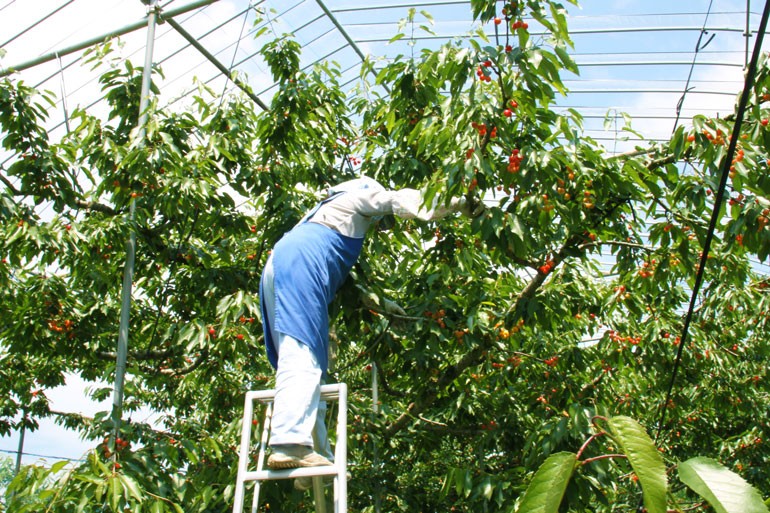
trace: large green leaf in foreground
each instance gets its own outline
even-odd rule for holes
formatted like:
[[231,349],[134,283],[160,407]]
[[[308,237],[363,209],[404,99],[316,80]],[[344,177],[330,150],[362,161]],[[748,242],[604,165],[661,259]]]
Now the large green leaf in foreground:
[[666,513],[667,483],[666,468],[661,455],[655,445],[641,425],[631,418],[623,416],[609,418],[609,429],[613,437],[621,447],[623,453],[627,456],[628,460],[637,476],[643,491],[644,503],[648,513]]
[[519,506],[518,513],[557,513],[568,483],[577,465],[577,455],[569,452],[561,452],[549,456],[536,473],[532,481],[529,485]]
[[767,513],[768,511],[758,491],[741,477],[714,460],[704,457],[696,457],[679,464],[679,477],[682,482],[709,502],[717,513]]

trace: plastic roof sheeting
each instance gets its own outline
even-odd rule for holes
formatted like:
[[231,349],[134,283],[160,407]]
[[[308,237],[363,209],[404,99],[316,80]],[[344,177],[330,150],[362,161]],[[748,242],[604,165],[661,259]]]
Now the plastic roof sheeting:
[[[612,152],[629,146],[616,141],[623,124],[621,112],[636,118],[632,126],[651,139],[666,139],[674,126],[677,105],[690,75],[689,90],[680,112],[684,123],[697,112],[712,115],[729,113],[742,86],[744,63],[753,46],[753,38],[745,38],[746,28],[756,30],[760,14],[747,0],[693,0],[689,2],[612,0],[586,1],[581,9],[568,4],[569,24],[575,46],[572,52],[581,69],[580,75],[563,75],[571,94],[559,100],[560,106],[576,108],[585,115],[588,134],[602,140]],[[237,73],[265,103],[269,103],[274,84],[258,50],[271,39],[290,32],[302,46],[302,66],[329,59],[339,64],[343,84],[353,86],[359,78],[362,54],[381,61],[436,48],[456,38],[464,38],[480,25],[473,22],[468,1],[392,2],[377,0],[220,0],[173,18],[225,67]],[[146,6],[139,0],[0,0],[0,31],[6,53],[0,64],[5,69],[116,31],[146,17]],[[196,80],[212,87],[219,95],[236,87],[221,72],[166,22],[157,28],[153,60],[161,66],[165,77],[154,77],[161,91],[160,102],[177,103],[197,87]],[[65,128],[65,113],[77,106],[99,110],[102,103],[97,78],[101,71],[84,64],[81,50],[13,74],[31,85],[54,91],[62,100],[50,126],[52,134]],[[119,37],[120,47],[111,55],[142,65],[147,31],[140,29]],[[417,25],[428,24],[432,33],[406,26],[402,31],[415,38],[412,46],[407,38],[390,43],[410,9],[416,10]],[[162,12],[182,9],[194,0],[168,0],[159,2]],[[481,27],[494,42],[494,25]],[[604,122],[606,114],[617,116],[607,127]],[[538,25],[530,22],[530,31],[537,36]],[[421,14],[422,10],[430,14],[431,21]]]

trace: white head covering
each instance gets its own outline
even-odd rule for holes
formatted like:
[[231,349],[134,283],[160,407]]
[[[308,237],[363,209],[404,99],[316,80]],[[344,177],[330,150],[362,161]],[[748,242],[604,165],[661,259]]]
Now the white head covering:
[[386,189],[375,180],[368,177],[364,176],[359,178],[343,182],[329,188],[328,191],[328,196],[336,194],[340,192],[349,192],[357,190],[370,189],[378,192],[383,191]]

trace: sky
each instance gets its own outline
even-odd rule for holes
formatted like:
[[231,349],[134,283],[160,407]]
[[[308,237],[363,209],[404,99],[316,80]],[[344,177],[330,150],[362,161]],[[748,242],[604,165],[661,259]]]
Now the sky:
[[[558,105],[576,108],[585,115],[588,134],[600,139],[610,151],[619,152],[633,148],[633,142],[615,140],[614,128],[603,129],[606,113],[628,113],[634,118],[633,127],[652,139],[666,139],[673,129],[675,110],[692,68],[691,89],[682,105],[682,123],[687,124],[694,113],[729,114],[743,83],[743,67],[746,57],[746,0],[584,0],[579,8],[569,6],[569,24],[575,46],[571,53],[581,66],[580,76],[563,75],[571,94]],[[261,99],[269,103],[271,82],[266,67],[255,54],[271,35],[292,32],[303,45],[303,65],[323,58],[337,61],[343,71],[343,81],[356,81],[360,59],[313,0],[277,0],[256,2],[264,11],[263,22],[254,27],[255,12],[247,0],[220,0],[209,7],[178,16],[177,20],[226,66],[234,66]],[[0,46],[8,52],[0,61],[0,68],[8,68],[122,28],[145,17],[145,6],[138,0],[0,0]],[[404,43],[386,43],[397,31],[398,21],[406,16],[408,1],[364,0],[328,0],[324,1],[363,53],[387,57],[411,51]],[[195,87],[195,78],[208,84],[218,93],[234,88],[194,48],[184,48],[185,41],[166,23],[157,28],[154,62],[160,62],[166,78],[158,78],[162,102],[184,105],[184,94]],[[52,139],[66,131],[65,114],[77,106],[89,107],[101,94],[93,71],[79,61],[82,51],[24,70],[17,76],[28,84],[51,90],[60,98],[49,125]],[[24,463],[81,458],[91,445],[80,440],[76,434],[43,419],[39,430],[25,433]],[[425,9],[433,15],[435,37],[420,41],[419,46],[434,47],[470,30],[469,8],[456,2],[429,0]],[[91,414],[109,409],[109,404],[96,405],[85,398],[87,384],[76,376],[69,376],[67,386],[47,392],[53,410]],[[146,39],[145,29],[124,36],[114,55],[142,65]],[[0,439],[0,455],[16,456],[18,433]],[[751,26],[756,29],[761,12],[759,2],[751,2]],[[192,0],[161,1],[166,10],[190,4]],[[704,26],[708,28],[696,57],[693,53]],[[256,40],[252,33],[263,26],[268,32]],[[0,165],[14,157],[0,151]],[[99,113],[100,102],[88,108]]]

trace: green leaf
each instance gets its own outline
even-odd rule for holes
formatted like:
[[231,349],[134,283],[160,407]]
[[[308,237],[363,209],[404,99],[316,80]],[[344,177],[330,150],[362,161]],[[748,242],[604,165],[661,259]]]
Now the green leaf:
[[141,489],[137,482],[132,478],[126,475],[119,475],[120,480],[124,487],[127,492],[126,499],[132,497],[141,502],[144,497]]
[[643,491],[645,507],[649,513],[666,513],[667,509],[666,505],[667,487],[666,468],[661,455],[643,427],[633,419],[623,416],[609,418],[609,426],[611,434],[616,441],[627,458],[637,476]]
[[59,472],[65,467],[69,464],[69,461],[63,460],[64,461],[55,462],[57,463],[53,464],[50,470],[51,474],[55,474]]
[[559,59],[566,69],[570,71],[575,74],[579,74],[579,70],[577,65],[567,51],[564,48],[556,46],[554,50]]
[[768,511],[759,492],[741,477],[714,460],[706,457],[695,457],[679,464],[678,471],[680,480],[695,492],[708,501],[717,513],[767,513]]
[[577,465],[577,455],[569,452],[561,452],[549,456],[536,473],[532,481],[527,488],[517,511],[524,513],[557,513],[568,483]]
[[121,483],[117,475],[115,475],[110,477],[108,481],[109,493],[109,500],[110,506],[113,511],[117,511],[120,503],[121,497],[123,493],[123,488]]

